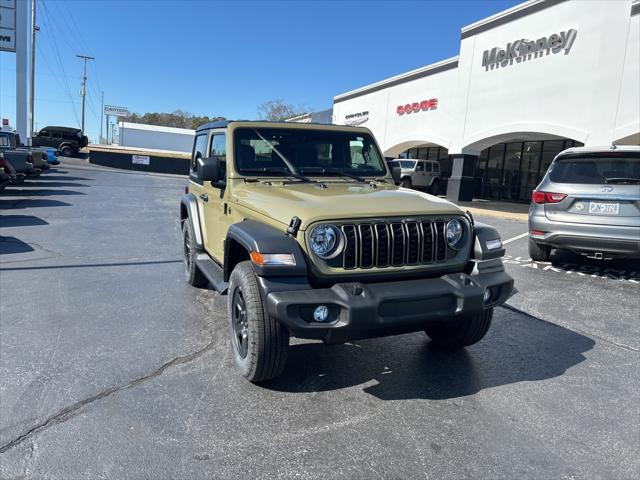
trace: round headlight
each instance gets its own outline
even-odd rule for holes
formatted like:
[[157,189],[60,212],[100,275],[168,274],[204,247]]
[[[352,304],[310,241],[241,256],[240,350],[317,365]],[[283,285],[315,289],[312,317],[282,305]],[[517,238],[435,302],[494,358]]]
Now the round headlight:
[[463,235],[463,230],[462,221],[454,219],[447,223],[446,228],[446,239],[447,243],[451,248],[456,249],[458,248]]
[[310,245],[313,252],[318,256],[324,259],[329,259],[335,257],[340,251],[342,243],[340,233],[337,228],[331,225],[321,224],[313,228],[310,235]]

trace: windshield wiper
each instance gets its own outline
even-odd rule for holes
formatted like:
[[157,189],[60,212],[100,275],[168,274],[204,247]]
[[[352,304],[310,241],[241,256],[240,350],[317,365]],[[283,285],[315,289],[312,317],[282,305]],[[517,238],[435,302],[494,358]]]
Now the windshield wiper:
[[306,171],[309,173],[313,173],[312,170],[318,170],[317,173],[322,174],[326,174],[338,176],[342,176],[347,177],[362,183],[366,183],[367,180],[359,176],[345,172],[339,169],[329,169],[318,167],[309,167],[299,170],[302,172]]
[[303,175],[282,169],[263,167],[265,168],[246,169],[242,169],[239,173],[262,173],[268,175],[286,176],[295,178],[303,182],[311,182],[312,180]]
[[610,183],[640,183],[640,178],[626,177],[607,177],[609,178],[605,178],[605,183],[609,184]]

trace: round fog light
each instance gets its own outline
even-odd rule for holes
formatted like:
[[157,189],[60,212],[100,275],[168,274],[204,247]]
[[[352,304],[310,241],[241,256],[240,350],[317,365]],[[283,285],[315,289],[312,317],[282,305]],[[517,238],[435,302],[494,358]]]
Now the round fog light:
[[485,304],[489,302],[491,298],[491,291],[488,287],[484,292],[484,302]]
[[323,305],[320,305],[314,309],[313,314],[314,320],[318,322],[323,322],[327,320],[329,315],[329,311],[327,307]]

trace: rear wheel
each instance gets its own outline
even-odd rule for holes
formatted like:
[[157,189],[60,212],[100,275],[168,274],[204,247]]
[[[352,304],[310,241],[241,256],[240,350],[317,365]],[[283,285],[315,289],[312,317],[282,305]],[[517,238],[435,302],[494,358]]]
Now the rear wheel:
[[431,187],[430,192],[432,195],[437,196],[440,194],[440,186],[438,181],[435,181]]
[[412,188],[412,182],[410,178],[403,178],[401,181],[401,186],[407,188]]
[[269,315],[263,305],[255,273],[248,260],[237,264],[229,279],[228,306],[232,354],[236,365],[242,375],[248,380],[255,383],[272,379],[280,375],[284,369],[288,355],[289,331]]
[[490,327],[492,319],[493,309],[491,308],[477,313],[471,316],[464,318],[461,323],[457,323],[453,325],[442,325],[424,330],[434,343],[442,347],[452,349],[460,348],[472,345],[480,341],[486,334]]
[[183,221],[183,226],[182,230],[183,234],[183,261],[185,276],[188,283],[193,286],[201,288],[208,285],[208,281],[207,279],[196,265],[195,260],[198,252],[194,241],[193,228],[189,219],[188,218]]
[[549,261],[551,251],[551,247],[544,245],[538,243],[531,239],[529,239],[528,248],[530,258],[535,261],[545,262]]
[[62,156],[68,157],[72,157],[74,155],[74,151],[71,147],[67,145],[68,146],[63,146],[60,150]]

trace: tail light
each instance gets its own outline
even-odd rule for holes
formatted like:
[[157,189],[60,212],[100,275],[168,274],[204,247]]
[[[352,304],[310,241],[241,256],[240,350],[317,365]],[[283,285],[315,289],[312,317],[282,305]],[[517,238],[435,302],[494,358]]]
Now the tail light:
[[189,192],[189,186],[187,185],[184,190],[185,194],[188,194]]
[[558,193],[546,192],[534,190],[532,194],[532,201],[537,204],[553,203],[557,203],[563,200],[567,195],[563,193]]

